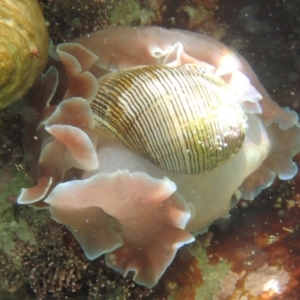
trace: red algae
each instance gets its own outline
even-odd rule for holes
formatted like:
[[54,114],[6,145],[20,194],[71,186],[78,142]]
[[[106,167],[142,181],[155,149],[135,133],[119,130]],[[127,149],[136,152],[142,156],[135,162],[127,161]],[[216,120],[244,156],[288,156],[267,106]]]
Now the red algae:
[[[247,295],[247,299],[298,299],[300,294],[300,242],[299,244],[300,232],[299,224],[300,216],[300,175],[298,174],[293,181],[287,182],[282,182],[278,181],[270,188],[262,193],[255,201],[251,202],[241,201],[237,208],[233,209],[231,213],[231,217],[225,221],[220,221],[211,227],[210,230],[213,234],[210,244],[206,249],[212,265],[216,265],[221,260],[227,260],[231,267],[231,272],[241,275],[237,280],[234,293],[229,297],[223,299],[226,300],[240,299],[241,295]],[[277,283],[279,291],[274,287],[266,287],[268,282],[265,283],[265,290],[258,296],[253,296],[246,287],[247,278],[258,272],[260,281],[266,280],[267,281],[272,277]],[[270,272],[274,275],[268,277],[266,273]],[[295,159],[299,162],[300,155]]]
[[178,251],[175,260],[167,270],[161,279],[158,285],[154,290],[154,292],[149,299],[168,299],[169,296],[173,296],[173,300],[189,300],[196,299],[196,288],[200,286],[203,282],[201,271],[199,268],[199,264],[196,258],[189,252],[188,247],[184,247]]

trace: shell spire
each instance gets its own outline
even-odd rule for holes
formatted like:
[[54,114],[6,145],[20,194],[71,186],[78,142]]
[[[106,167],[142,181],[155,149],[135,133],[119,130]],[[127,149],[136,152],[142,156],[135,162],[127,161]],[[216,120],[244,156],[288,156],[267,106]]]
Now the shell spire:
[[45,22],[40,6],[36,0],[24,0],[20,1],[8,0],[1,0],[0,3],[0,109],[5,107],[9,104],[21,98],[34,83],[43,71],[48,60],[49,39]]

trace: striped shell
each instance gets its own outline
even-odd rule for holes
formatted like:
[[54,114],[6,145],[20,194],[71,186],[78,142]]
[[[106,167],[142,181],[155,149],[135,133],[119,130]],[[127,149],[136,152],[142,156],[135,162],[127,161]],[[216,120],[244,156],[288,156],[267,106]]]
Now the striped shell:
[[33,85],[44,69],[48,59],[49,40],[45,23],[40,7],[36,0],[0,0],[0,109],[21,98],[28,89]]
[[246,124],[244,114],[236,95],[231,91],[223,80],[210,73],[206,73],[203,69],[196,65],[183,65],[178,67],[156,66],[149,66],[105,75],[99,79],[99,92],[91,104],[98,127],[116,137],[131,149],[164,170],[186,174],[196,174],[211,170],[224,162],[239,151],[244,141]]

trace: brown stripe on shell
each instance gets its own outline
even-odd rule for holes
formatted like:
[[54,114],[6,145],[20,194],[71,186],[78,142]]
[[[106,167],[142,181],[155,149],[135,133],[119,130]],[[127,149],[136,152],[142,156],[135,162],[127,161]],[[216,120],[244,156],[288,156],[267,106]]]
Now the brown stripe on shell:
[[116,137],[131,149],[163,169],[174,172],[186,174],[196,174],[211,170],[224,162],[239,151],[245,138],[246,125],[244,112],[240,106],[236,97],[223,80],[210,73],[205,73],[198,65],[183,65],[178,67],[156,66],[149,66],[105,75],[99,79],[99,92],[91,104],[98,127]]

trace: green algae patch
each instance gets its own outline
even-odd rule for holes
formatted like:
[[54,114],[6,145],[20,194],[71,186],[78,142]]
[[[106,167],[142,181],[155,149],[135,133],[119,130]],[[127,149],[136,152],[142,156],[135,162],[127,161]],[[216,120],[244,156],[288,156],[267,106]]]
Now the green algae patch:
[[28,206],[18,205],[16,202],[17,197],[23,187],[28,187],[32,186],[32,182],[24,170],[21,165],[14,164],[11,160],[0,171],[0,267],[4,274],[0,278],[0,298],[9,300],[20,299],[33,299],[28,294],[27,288],[22,285],[26,277],[22,272],[23,264],[20,255],[20,245],[22,247],[36,244],[35,233],[41,228],[41,224],[45,224],[49,219],[49,215],[47,211],[37,211]]
[[141,7],[138,1],[130,0],[128,1],[120,1],[115,4],[110,10],[109,15],[109,20],[113,26],[120,25],[149,25],[155,18],[154,12]]
[[21,165],[14,165],[10,163],[0,170],[0,176],[1,180],[0,189],[0,250],[9,256],[14,255],[15,241],[18,238],[24,242],[32,244],[35,242],[32,230],[32,226],[38,222],[40,223],[45,217],[46,212],[37,211],[27,206],[20,206],[16,203],[16,199],[22,188],[32,186],[32,183],[23,169]]
[[13,206],[18,195],[23,187],[28,187],[32,186],[32,181],[28,177],[21,165],[13,165],[13,163],[9,163],[0,170],[0,181],[1,179],[0,186],[0,223],[11,221],[14,217],[12,219]]
[[191,254],[195,256],[197,260],[202,274],[203,282],[201,286],[196,289],[196,295],[195,299],[199,300],[216,299],[215,297],[221,289],[221,280],[228,275],[231,267],[229,263],[225,260],[221,260],[218,264],[211,264],[205,248],[201,242],[196,241],[196,242],[189,246],[189,250]]

